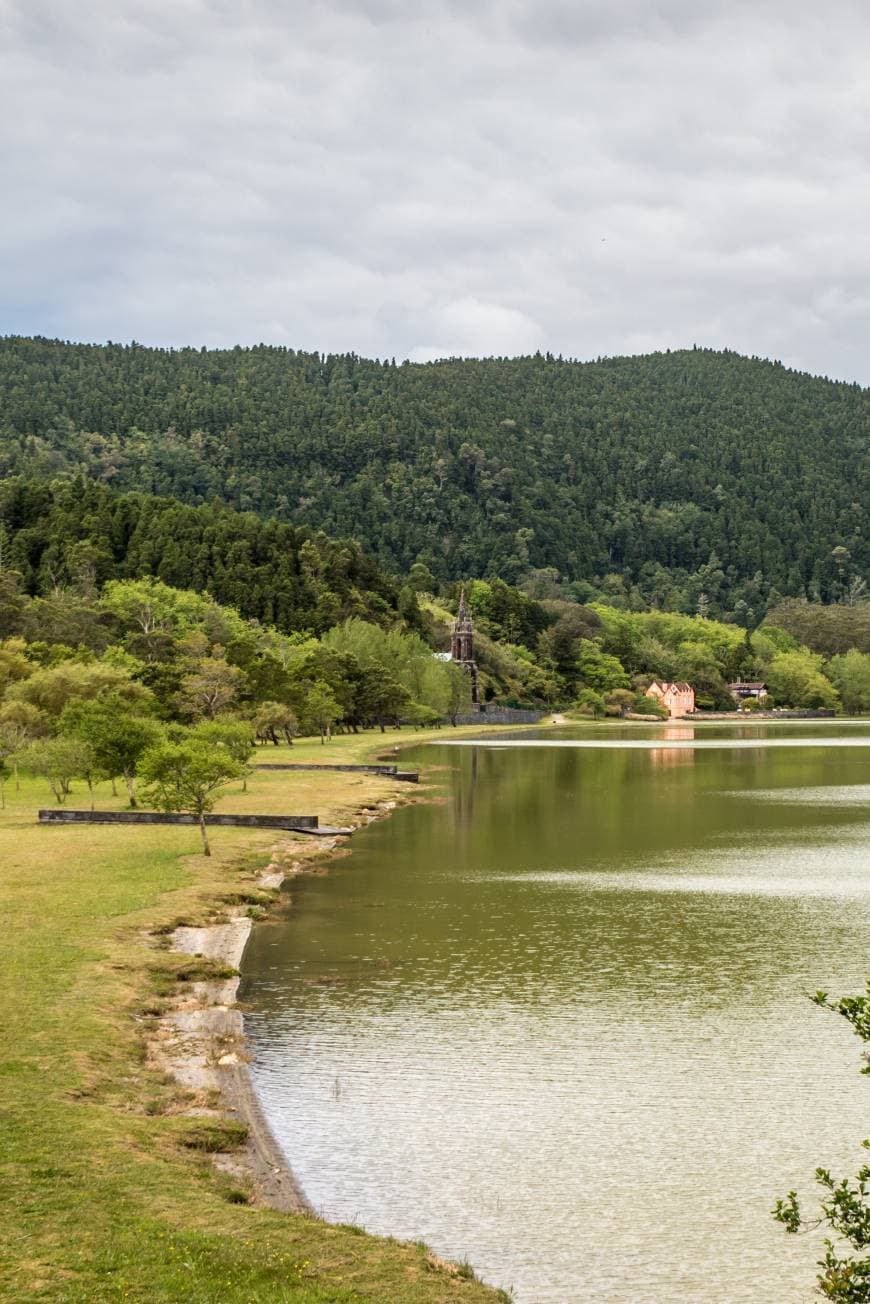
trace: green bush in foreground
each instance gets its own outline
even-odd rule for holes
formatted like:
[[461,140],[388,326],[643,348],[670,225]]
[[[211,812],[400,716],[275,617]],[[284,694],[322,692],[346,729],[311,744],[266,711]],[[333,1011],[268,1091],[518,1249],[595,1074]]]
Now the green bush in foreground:
[[[825,1298],[847,1304],[868,1304],[870,1300],[870,1256],[866,1253],[870,1245],[870,1164],[861,1166],[854,1178],[834,1179],[828,1170],[820,1167],[816,1171],[816,1180],[826,1193],[821,1203],[819,1217],[804,1218],[796,1192],[792,1190],[775,1204],[774,1216],[792,1234],[824,1227],[856,1253],[843,1252],[830,1237],[826,1238],[824,1258],[818,1262],[822,1271],[818,1277],[819,1291]],[[825,992],[818,992],[814,999],[821,1007],[833,1010],[845,1018],[864,1041],[870,1041],[870,982],[865,995],[846,997],[832,1003]],[[870,1141],[864,1139],[863,1146],[870,1150]],[[861,1072],[870,1073],[870,1063]]]

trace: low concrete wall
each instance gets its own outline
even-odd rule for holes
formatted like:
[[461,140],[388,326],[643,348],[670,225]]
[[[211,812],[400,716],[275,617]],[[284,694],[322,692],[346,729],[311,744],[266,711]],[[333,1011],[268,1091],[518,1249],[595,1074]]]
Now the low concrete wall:
[[798,719],[831,718],[835,717],[836,713],[833,709],[786,709],[776,710],[772,709],[767,711],[763,710],[742,712],[738,710],[727,712],[698,711],[682,717],[683,720],[702,719],[744,720],[763,719],[771,720],[780,719]]
[[316,763],[257,763],[253,768],[265,771],[331,771],[368,773],[393,778],[399,781],[419,782],[419,773],[399,770],[396,765]]
[[493,708],[488,707],[477,712],[464,713],[456,716],[455,721],[456,725],[474,725],[489,724],[500,725],[523,724],[533,724],[538,723],[548,715],[553,713],[529,709],[503,708]]
[[322,770],[346,772],[360,772],[396,776],[398,766],[392,765],[320,763],[303,763],[258,763],[253,767],[258,770],[276,771],[293,770]]
[[[38,812],[39,822],[65,824],[84,823],[197,825],[198,821],[193,815],[187,814],[145,811],[124,811],[120,812],[43,809]],[[318,828],[318,816],[207,814],[204,819],[207,825],[238,827],[310,830]]]

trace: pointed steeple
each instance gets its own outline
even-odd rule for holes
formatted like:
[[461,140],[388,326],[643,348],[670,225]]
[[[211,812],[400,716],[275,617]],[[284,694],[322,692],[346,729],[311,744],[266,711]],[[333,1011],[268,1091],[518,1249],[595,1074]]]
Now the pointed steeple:
[[474,655],[474,629],[470,613],[466,605],[464,583],[461,587],[456,619],[453,623],[451,638],[451,652],[453,661],[468,671],[472,682],[472,700],[476,705],[478,701],[477,668]]

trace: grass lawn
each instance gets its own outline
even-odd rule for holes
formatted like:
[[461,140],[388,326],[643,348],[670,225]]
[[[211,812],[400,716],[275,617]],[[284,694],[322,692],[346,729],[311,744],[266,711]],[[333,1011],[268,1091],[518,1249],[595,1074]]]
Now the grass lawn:
[[[172,953],[155,947],[152,931],[179,919],[202,922],[267,863],[276,833],[213,828],[213,858],[203,857],[197,828],[165,826],[38,826],[37,807],[53,805],[46,782],[22,778],[20,792],[8,781],[5,810],[0,811],[0,968],[3,1002],[0,1054],[0,1201],[3,1205],[0,1241],[0,1299],[58,1301],[311,1301],[481,1301],[499,1299],[497,1292],[441,1266],[421,1247],[366,1236],[358,1230],[238,1203],[238,1185],[216,1171],[206,1155],[188,1148],[191,1120],[178,1112],[179,1089],[143,1063],[143,1032],[182,961]],[[364,803],[414,795],[411,786],[360,774],[262,772],[249,779],[247,794],[232,789],[217,809],[319,815],[324,823],[341,824]],[[258,751],[256,760],[358,761],[416,735],[405,732],[341,737],[322,747],[317,740]],[[96,793],[99,807],[123,809],[126,801],[103,784]],[[85,785],[76,785],[67,805],[87,807]]]

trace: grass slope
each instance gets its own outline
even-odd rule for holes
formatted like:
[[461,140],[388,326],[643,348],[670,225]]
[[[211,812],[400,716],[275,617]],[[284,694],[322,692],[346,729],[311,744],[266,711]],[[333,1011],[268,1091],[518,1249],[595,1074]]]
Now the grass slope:
[[[197,829],[165,827],[40,827],[34,822],[37,807],[52,804],[45,783],[23,779],[20,791],[6,783],[6,809],[0,812],[0,908],[4,927],[0,957],[4,1029],[0,1061],[0,1139],[2,1226],[0,1257],[0,1298],[9,1300],[92,1301],[305,1301],[483,1302],[500,1294],[441,1265],[422,1248],[367,1236],[356,1229],[240,1204],[238,1186],[216,1171],[204,1153],[189,1149],[191,1120],[178,1113],[179,1089],[144,1064],[143,1033],[184,963],[172,953],[155,947],[153,931],[182,917],[197,922],[214,913],[214,904],[240,891],[267,859],[275,834],[215,828],[211,861],[200,855]],[[336,773],[259,774],[251,778],[248,793],[230,792],[222,809],[318,813],[325,822],[340,823],[363,803],[399,795],[400,785],[374,777]],[[294,746],[292,759],[360,761],[373,747],[372,736]],[[123,808],[106,786],[97,792],[100,807]],[[291,759],[275,748],[256,759]],[[84,789],[69,798],[73,807],[86,805]]]

